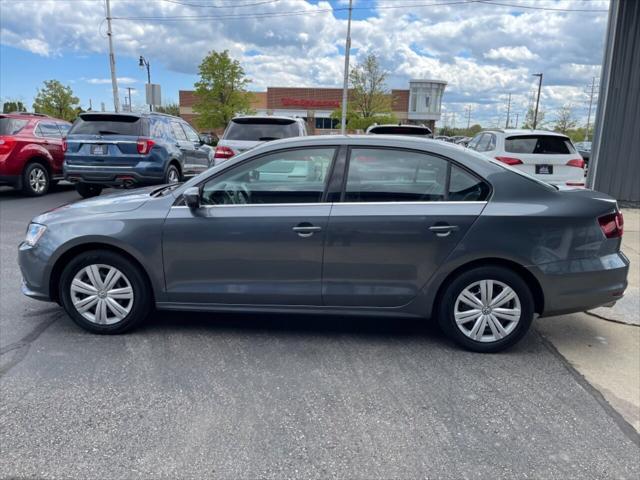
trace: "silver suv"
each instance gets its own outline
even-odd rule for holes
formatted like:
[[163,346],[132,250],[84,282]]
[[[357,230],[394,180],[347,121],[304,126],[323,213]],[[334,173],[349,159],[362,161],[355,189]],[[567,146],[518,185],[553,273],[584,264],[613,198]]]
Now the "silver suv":
[[307,135],[306,126],[304,119],[284,116],[241,116],[233,118],[228,125],[216,148],[214,159],[216,165],[238,154],[251,149],[262,143],[273,140]]

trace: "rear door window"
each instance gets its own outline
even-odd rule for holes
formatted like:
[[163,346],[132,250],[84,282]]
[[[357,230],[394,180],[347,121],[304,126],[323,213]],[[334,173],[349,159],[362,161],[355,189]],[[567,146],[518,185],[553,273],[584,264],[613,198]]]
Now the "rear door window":
[[69,131],[71,127],[71,125],[58,123],[58,126],[62,135],[62,136],[66,136]]
[[27,120],[5,117],[0,117],[0,135],[14,135],[18,133],[28,124]]
[[522,136],[512,136],[505,139],[505,151],[510,153],[531,154],[571,154],[575,153],[575,149],[568,138],[554,135],[524,135]]
[[186,123],[182,123],[181,125],[183,129],[188,140],[192,142],[199,142],[200,138],[198,134],[187,124]]
[[120,115],[82,115],[72,126],[68,134],[99,135],[104,136],[113,135],[136,136],[143,135],[142,128],[143,123],[141,118],[136,116]]
[[476,151],[481,152],[487,151],[490,143],[490,135],[485,133],[481,137],[475,149]]
[[61,138],[62,134],[57,124],[48,122],[40,122],[36,129],[36,135],[47,138]]
[[298,125],[294,120],[282,119],[242,119],[236,119],[231,121],[227,130],[223,138],[230,140],[247,141],[266,141],[299,136],[299,130]]
[[182,141],[186,142],[187,141],[187,137],[184,131],[181,126],[179,122],[172,121],[171,123],[171,127],[173,134],[173,135],[178,141]]

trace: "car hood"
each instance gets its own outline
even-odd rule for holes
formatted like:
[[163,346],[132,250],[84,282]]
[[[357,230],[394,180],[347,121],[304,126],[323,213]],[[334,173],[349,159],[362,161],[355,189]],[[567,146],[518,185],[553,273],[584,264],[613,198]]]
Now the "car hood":
[[150,193],[160,187],[157,185],[154,186],[122,191],[62,205],[46,212],[32,220],[37,223],[46,224],[62,216],[66,217],[73,216],[83,216],[99,214],[123,212],[135,210],[145,204],[151,198]]

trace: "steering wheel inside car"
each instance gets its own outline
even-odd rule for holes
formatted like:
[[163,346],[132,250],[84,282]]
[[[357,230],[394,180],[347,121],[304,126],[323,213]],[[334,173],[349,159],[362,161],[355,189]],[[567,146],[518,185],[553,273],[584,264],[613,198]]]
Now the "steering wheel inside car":
[[245,183],[239,182],[227,182],[221,186],[221,191],[222,193],[221,204],[231,205],[250,204],[251,194]]

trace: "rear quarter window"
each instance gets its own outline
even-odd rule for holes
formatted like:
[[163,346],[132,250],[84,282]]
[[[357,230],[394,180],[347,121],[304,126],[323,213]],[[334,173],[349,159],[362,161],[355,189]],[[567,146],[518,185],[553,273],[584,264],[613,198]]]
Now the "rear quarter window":
[[505,151],[510,153],[533,154],[574,154],[575,150],[569,139],[565,137],[549,135],[527,135],[525,136],[513,136],[505,138]]
[[0,120],[0,135],[16,135],[28,124],[28,120],[18,119],[14,118],[2,117]]

